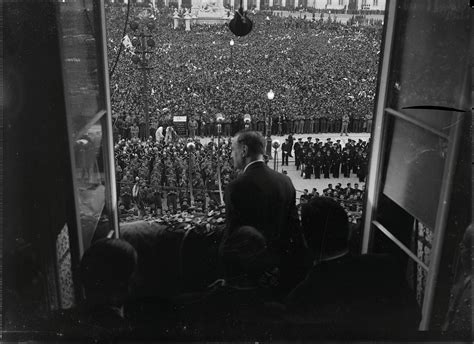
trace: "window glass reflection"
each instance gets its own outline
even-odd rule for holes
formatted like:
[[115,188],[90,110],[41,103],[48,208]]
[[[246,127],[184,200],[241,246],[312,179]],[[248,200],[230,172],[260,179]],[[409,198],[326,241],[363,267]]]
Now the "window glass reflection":
[[105,178],[103,169],[102,154],[102,150],[103,130],[100,121],[92,125],[87,132],[74,142],[74,153],[76,165],[75,175],[77,188],[77,193],[84,244],[87,248],[93,237],[105,205]]
[[100,41],[96,36],[99,31],[99,22],[95,18],[91,0],[82,2],[71,2],[61,3],[59,7],[62,38],[62,50],[61,48],[66,98],[67,111],[72,124],[72,132],[75,138],[81,135],[81,131],[89,125],[99,111],[105,109],[105,100],[102,94],[103,87],[100,75],[101,65],[101,59],[99,46]]

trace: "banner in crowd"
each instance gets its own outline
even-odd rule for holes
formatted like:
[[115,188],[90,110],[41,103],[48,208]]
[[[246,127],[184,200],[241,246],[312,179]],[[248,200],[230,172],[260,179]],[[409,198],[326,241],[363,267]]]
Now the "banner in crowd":
[[187,116],[173,116],[173,122],[175,129],[176,133],[181,136],[186,136],[187,134]]

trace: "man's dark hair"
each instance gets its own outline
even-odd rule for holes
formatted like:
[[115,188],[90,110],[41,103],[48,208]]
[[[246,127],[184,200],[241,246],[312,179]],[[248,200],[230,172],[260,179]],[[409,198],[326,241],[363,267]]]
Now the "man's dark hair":
[[325,197],[319,197],[312,199],[302,207],[302,223],[303,231],[310,249],[314,254],[316,258],[337,253],[348,248],[349,230],[349,225],[347,213],[341,205],[331,198]]
[[237,134],[237,143],[240,145],[246,145],[248,148],[248,154],[251,156],[265,155],[265,139],[260,132],[252,131],[242,131]]
[[229,236],[224,243],[222,251],[222,257],[227,279],[245,274],[256,281],[267,269],[271,268],[265,238],[258,230],[250,226],[242,226],[234,230]]
[[80,273],[86,296],[91,302],[107,302],[111,299],[116,300],[125,297],[129,289],[129,284],[137,263],[137,254],[133,246],[124,240],[120,239],[102,239],[95,242],[83,255],[80,265]]

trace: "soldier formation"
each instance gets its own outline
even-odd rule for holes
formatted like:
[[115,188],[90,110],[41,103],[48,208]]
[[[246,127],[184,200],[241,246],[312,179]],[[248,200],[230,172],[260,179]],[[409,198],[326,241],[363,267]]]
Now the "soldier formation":
[[[231,140],[221,140],[218,145],[217,140],[213,139],[206,145],[201,144],[199,139],[194,140],[179,138],[172,142],[134,139],[129,140],[121,139],[115,146],[116,176],[120,207],[124,213],[136,207],[141,215],[161,215],[165,213],[174,213],[192,207],[200,210],[213,209],[220,206],[220,200],[217,168],[220,172],[222,189],[227,185],[234,176],[231,159]],[[189,142],[194,142],[194,148],[191,152],[186,148]]]
[[306,189],[304,189],[303,193],[300,197],[300,204],[304,204],[313,198],[321,196],[332,198],[338,202],[346,211],[348,215],[350,223],[354,224],[358,224],[362,216],[362,211],[363,209],[362,204],[365,190],[365,186],[359,187],[358,183],[353,184],[347,183],[345,187],[340,183],[338,183],[334,186],[330,183],[320,194],[316,188],[312,189],[311,193]]
[[339,177],[350,178],[353,173],[359,178],[359,182],[364,182],[367,174],[368,154],[370,146],[370,141],[356,140],[349,139],[343,147],[339,139],[334,142],[329,137],[324,143],[317,138],[312,142],[313,137],[308,137],[304,143],[301,137],[293,145],[293,139],[291,135],[286,139],[282,149],[282,163],[288,165],[288,157],[291,153],[292,147],[295,155],[295,163],[297,170],[301,170],[301,176],[307,179],[311,179],[313,175],[315,179],[326,178],[341,178]]

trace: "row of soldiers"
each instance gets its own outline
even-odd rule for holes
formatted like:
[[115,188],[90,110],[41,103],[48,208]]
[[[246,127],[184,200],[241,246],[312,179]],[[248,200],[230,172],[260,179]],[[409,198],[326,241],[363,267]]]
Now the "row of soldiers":
[[219,168],[222,189],[234,178],[231,160],[231,145],[230,140],[224,140],[218,144],[214,139],[204,146],[198,140],[194,141],[195,147],[191,152],[186,147],[189,140],[182,139],[169,143],[132,139],[134,140],[120,140],[115,147],[116,169],[119,197],[124,210],[129,210],[134,203],[142,214],[148,212],[162,215],[165,201],[168,210],[172,213],[185,209],[193,205],[198,209],[212,208],[220,205],[220,198],[217,172]]
[[[273,116],[270,122],[271,130],[271,135],[287,135],[293,133],[300,134],[334,133],[361,132],[370,132],[372,127],[372,114],[365,115],[367,116],[345,115],[337,119],[330,116],[317,115],[309,116],[299,115],[291,116]],[[120,137],[125,139],[138,138],[143,140],[147,139],[145,131],[145,122],[143,118],[139,120],[134,120],[130,115],[124,119],[118,118],[114,125],[115,134],[114,137]],[[217,122],[213,117],[201,116],[196,115],[190,117],[187,128],[189,137],[201,136],[206,137],[218,135]],[[246,128],[244,123],[243,116],[232,115],[230,116],[225,116],[221,124],[221,135],[229,137]],[[266,135],[265,116],[253,116],[249,128],[252,130],[259,131]],[[173,125],[173,121],[159,122],[155,120],[150,123],[150,133],[153,135],[160,125],[167,126]]]
[[[343,147],[340,140],[333,142],[330,137],[324,142],[320,141],[317,137],[314,143],[309,136],[305,142],[300,138],[294,143],[295,163],[297,170],[301,170],[301,176],[310,180],[313,174],[316,179],[320,179],[322,174],[324,178],[338,178],[340,178],[341,173],[344,178],[350,178],[352,173],[357,175],[360,182],[364,182],[367,173],[368,153],[370,141],[367,142],[360,139],[357,141],[350,139]],[[291,153],[290,147],[291,147],[290,141],[293,138],[287,138],[282,148],[282,152],[283,164],[288,165],[288,157]]]

